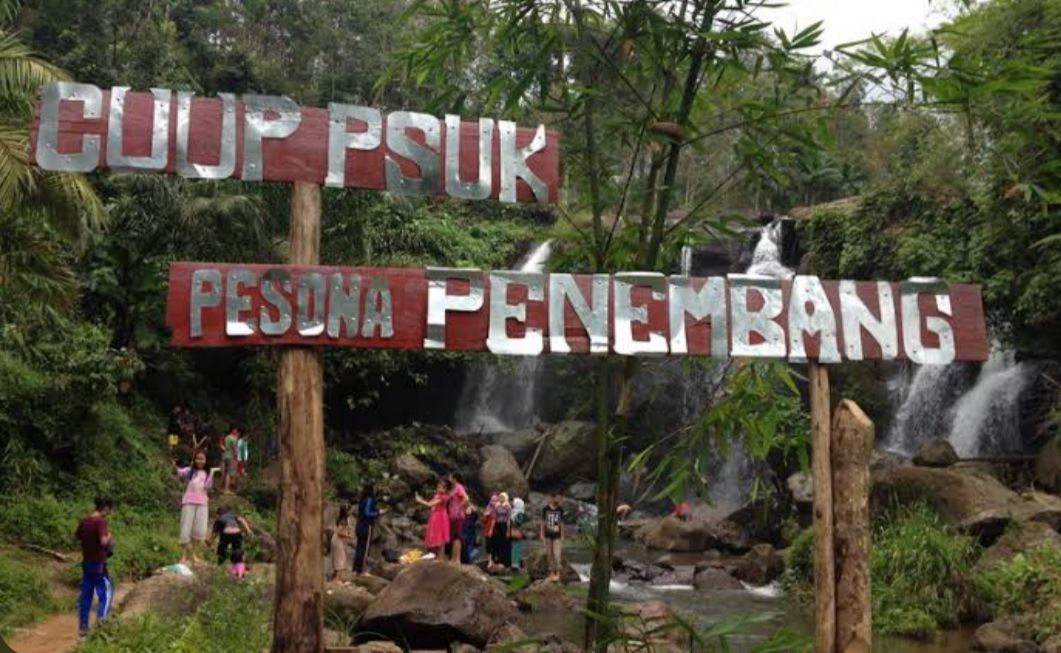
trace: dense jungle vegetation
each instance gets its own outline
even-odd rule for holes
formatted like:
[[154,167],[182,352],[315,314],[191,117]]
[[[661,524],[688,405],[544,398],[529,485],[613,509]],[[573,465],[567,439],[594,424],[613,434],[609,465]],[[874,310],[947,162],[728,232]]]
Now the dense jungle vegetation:
[[[308,106],[336,101],[543,122],[561,132],[565,189],[557,207],[517,207],[325,189],[322,263],[356,265],[504,267],[513,264],[533,241],[555,238],[559,251],[549,266],[572,271],[675,270],[682,244],[705,245],[734,238],[760,213],[797,213],[806,271],[826,277],[899,279],[924,275],[983,285],[992,336],[1029,355],[1057,358],[1061,350],[1061,0],[995,0],[947,5],[954,17],[932,34],[869,39],[817,58],[819,25],[786,34],[750,3],[716,0],[678,3],[437,0],[0,0],[0,488],[8,498],[0,525],[0,634],[60,608],[39,569],[14,543],[68,550],[75,521],[99,492],[115,498],[123,550],[116,574],[137,578],[177,556],[164,433],[170,408],[188,404],[213,433],[239,421],[253,437],[259,463],[276,428],[274,353],[260,350],[183,351],[170,348],[163,317],[168,263],[179,260],[270,262],[284,260],[290,198],[286,187],[118,174],[52,175],[28,166],[27,154],[32,105],[41,84],[53,80],[219,92],[285,94]],[[973,547],[919,512],[880,529],[873,580],[891,588],[875,596],[886,629],[915,634],[1000,605],[1038,618],[1024,595],[1032,584],[1055,606],[1061,596],[1056,552],[1047,550],[1000,571],[979,590],[956,596],[949,588]],[[467,356],[331,350],[324,355],[330,479],[348,492],[382,471],[365,461],[362,433],[415,421],[445,423],[457,398],[446,379],[460,378]],[[805,457],[805,417],[787,370],[757,365],[734,377],[735,391],[658,468],[675,494],[696,483],[687,470],[706,443],[748,437],[762,459],[781,451]],[[638,372],[632,363],[570,361],[568,396],[555,398],[568,416],[600,420],[601,479],[611,478],[627,455],[621,390]],[[149,624],[155,638],[184,637],[189,650],[212,650],[221,634],[215,623]],[[907,579],[906,558],[895,561],[915,535],[937,545],[925,578]],[[608,573],[597,563],[591,601],[606,602]],[[252,619],[233,597],[212,597],[240,620]],[[274,520],[268,496],[251,516],[261,524]],[[614,536],[614,512],[604,505],[600,532]],[[748,405],[764,406],[762,420],[739,422]],[[105,652],[117,633],[84,649]]]

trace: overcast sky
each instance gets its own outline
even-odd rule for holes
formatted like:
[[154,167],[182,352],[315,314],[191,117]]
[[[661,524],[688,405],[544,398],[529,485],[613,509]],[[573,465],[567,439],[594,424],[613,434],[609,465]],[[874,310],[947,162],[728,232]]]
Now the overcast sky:
[[761,10],[760,16],[773,18],[775,25],[791,34],[795,28],[801,29],[819,20],[824,20],[823,49],[831,49],[837,45],[866,38],[872,33],[886,33],[894,36],[899,34],[904,27],[910,27],[912,32],[923,32],[938,25],[946,16],[946,12],[953,3],[946,0],[836,0],[790,0],[788,6],[779,9]]

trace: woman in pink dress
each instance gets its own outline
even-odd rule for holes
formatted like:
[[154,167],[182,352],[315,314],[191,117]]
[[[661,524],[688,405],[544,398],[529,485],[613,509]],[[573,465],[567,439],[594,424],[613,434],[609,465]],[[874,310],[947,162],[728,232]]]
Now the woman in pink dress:
[[447,501],[449,489],[449,482],[445,479],[440,479],[436,487],[436,492],[432,500],[424,500],[417,493],[416,498],[417,502],[431,509],[425,533],[425,548],[435,555],[436,560],[442,560],[443,549],[450,539],[450,527],[447,506]]

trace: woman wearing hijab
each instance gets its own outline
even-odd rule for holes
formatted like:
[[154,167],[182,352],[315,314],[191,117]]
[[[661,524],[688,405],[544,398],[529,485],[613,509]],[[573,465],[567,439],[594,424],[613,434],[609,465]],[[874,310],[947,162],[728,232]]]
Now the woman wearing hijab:
[[507,494],[502,492],[498,494],[498,501],[494,510],[495,518],[492,538],[493,542],[493,555],[497,565],[507,568],[511,566],[511,541],[509,537],[509,530],[512,513],[512,508]]
[[512,502],[512,515],[509,530],[509,537],[511,544],[511,567],[518,572],[522,567],[522,540],[524,536],[523,529],[526,522],[525,505],[523,499],[516,497]]
[[496,556],[493,536],[496,519],[496,510],[498,503],[498,494],[492,494],[483,515],[483,530],[484,544],[488,567],[495,565]]

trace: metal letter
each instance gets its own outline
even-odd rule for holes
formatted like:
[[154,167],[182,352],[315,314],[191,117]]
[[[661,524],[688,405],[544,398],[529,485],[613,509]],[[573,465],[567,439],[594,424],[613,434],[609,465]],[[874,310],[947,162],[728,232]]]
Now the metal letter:
[[108,167],[115,169],[164,170],[168,161],[169,133],[171,90],[152,88],[153,106],[151,148],[151,154],[147,156],[126,156],[123,151],[125,108],[125,100],[129,87],[113,87],[111,90],[108,126],[107,157]]
[[570,353],[571,349],[567,341],[565,319],[565,300],[569,300],[572,308],[589,335],[589,353],[594,354],[607,354],[609,345],[608,334],[608,295],[610,280],[607,274],[593,275],[591,284],[592,306],[586,301],[572,274],[552,274],[549,278],[549,343],[551,352],[561,354]]
[[365,311],[362,332],[362,336],[366,338],[378,337],[373,334],[379,326],[379,338],[390,338],[394,335],[393,321],[392,296],[385,277],[372,277],[365,303]]
[[219,94],[222,104],[222,121],[219,150],[219,163],[215,165],[189,162],[189,146],[191,119],[191,106],[194,92],[180,91],[177,94],[177,117],[176,142],[177,174],[189,178],[214,179],[224,179],[232,176],[235,170],[236,162],[236,101],[234,94],[224,93]]
[[331,274],[328,306],[327,335],[332,338],[339,338],[344,324],[347,338],[354,338],[358,335],[361,276],[354,274],[350,274],[350,293],[345,292],[342,272]]
[[[221,305],[222,295],[222,276],[219,269],[196,269],[192,275],[190,301],[190,337],[197,338],[203,336],[202,313],[204,309],[217,307]],[[204,289],[209,284],[210,290]]]
[[258,281],[258,275],[252,271],[239,269],[231,269],[228,274],[226,293],[226,335],[234,337],[241,337],[254,335],[256,321],[252,318],[245,320],[240,319],[240,313],[251,310],[251,298],[246,295],[240,295],[240,287],[244,285],[256,285]]
[[79,153],[59,154],[59,129],[60,107],[62,101],[83,101],[83,117],[87,119],[96,119],[102,116],[102,91],[94,85],[69,82],[51,82],[44,87],[41,94],[40,119],[35,158],[38,166],[44,170],[78,172],[90,172],[96,169],[99,162],[99,155],[101,136],[93,134],[85,134],[81,136],[81,149]]
[[[297,301],[298,305],[298,334],[307,337],[313,337],[321,335],[325,329],[325,299],[326,291],[323,274],[315,272],[302,274],[299,280]],[[313,308],[311,316],[309,311],[310,296],[311,291]]]
[[698,292],[693,290],[690,277],[671,276],[669,288],[670,350],[672,354],[688,354],[688,347],[685,316],[690,315],[695,322],[710,317],[711,334],[710,356],[717,359],[724,359],[729,357],[729,337],[725,279],[721,277],[708,277]]
[[[243,164],[241,179],[245,181],[262,181],[264,167],[263,156],[263,138],[280,139],[287,138],[297,130],[301,122],[301,110],[293,100],[285,96],[244,95],[245,118]],[[267,112],[278,114],[279,118],[273,119],[266,117]]]
[[523,148],[517,148],[517,128],[515,123],[510,121],[499,121],[500,149],[500,186],[499,201],[504,202],[517,202],[517,178],[522,178],[531,189],[537,202],[548,203],[549,190],[546,183],[533,173],[527,164],[527,160],[535,154],[545,149],[547,143],[545,125],[539,125],[531,142]]
[[[775,320],[782,313],[783,305],[781,279],[756,275],[730,274],[728,278],[730,287],[730,296],[732,341],[731,356],[739,357],[783,358],[786,354],[785,331]],[[763,301],[763,306],[759,311],[751,312],[748,307],[748,290],[753,290],[759,294]],[[763,342],[752,344],[750,336],[754,332],[763,337]]]
[[[837,363],[841,361],[838,344],[836,319],[832,306],[818,277],[814,276],[796,275],[792,282],[788,313],[789,360],[796,362],[807,362],[804,335],[819,335],[819,350],[818,361],[822,363]],[[808,304],[811,304],[812,311],[808,313]]]
[[507,323],[510,318],[526,323],[527,303],[508,304],[508,289],[510,284],[521,284],[527,286],[527,301],[544,301],[544,275],[538,272],[511,272],[494,272],[489,275],[491,293],[489,331],[486,343],[490,352],[497,354],[522,355],[537,355],[542,353],[544,346],[542,329],[527,327],[525,336],[518,338],[509,337],[507,331]]
[[[333,187],[345,187],[346,149],[352,149],[367,151],[374,150],[380,146],[382,137],[382,113],[377,109],[355,105],[336,103],[329,103],[329,124],[328,169],[325,185]],[[366,130],[362,132],[347,132],[349,118],[365,122]]]
[[446,133],[446,193],[453,197],[471,200],[479,200],[488,198],[492,191],[493,140],[494,120],[487,118],[479,118],[479,161],[478,180],[474,182],[463,182],[460,178],[460,142],[461,120],[458,115],[445,115]]
[[[386,156],[386,186],[388,191],[415,194],[435,194],[440,191],[439,156],[441,133],[438,119],[431,115],[421,113],[400,111],[389,114],[387,118],[387,148],[399,156],[415,163],[420,171],[420,178],[406,178],[401,171],[399,161],[388,152]],[[424,136],[424,146],[414,142],[405,131],[410,127],[422,132]]]
[[[425,272],[428,281],[426,337],[423,344],[425,349],[445,349],[446,329],[446,311],[475,312],[481,309],[484,303],[484,281],[482,272],[477,269],[461,269],[428,267]],[[465,295],[449,295],[447,292],[449,279],[466,280],[469,284],[469,293]]]
[[895,307],[890,282],[876,282],[880,309],[879,321],[857,294],[857,287],[854,281],[845,280],[839,282],[839,294],[846,356],[848,360],[860,361],[864,358],[861,333],[863,329],[880,344],[883,360],[894,360],[898,353],[898,340]]
[[663,302],[667,297],[667,279],[662,273],[625,272],[614,274],[614,352],[621,355],[654,354],[666,354],[668,349],[666,336],[656,331],[649,331],[647,340],[634,340],[632,324],[636,322],[648,325],[649,320],[648,306],[635,306],[632,302],[632,291],[635,286],[643,286],[651,288],[652,301]]
[[937,309],[946,316],[952,316],[950,296],[946,283],[939,279],[923,277],[914,277],[900,284],[903,338],[904,348],[909,359],[914,363],[940,365],[947,364],[955,360],[956,354],[953,330],[948,320],[937,316],[928,317],[925,321],[927,330],[938,335],[939,347],[935,348],[925,347],[922,341],[921,318],[919,296],[923,293],[932,293]]
[[289,295],[292,291],[289,273],[283,269],[273,269],[266,272],[262,279],[261,290],[263,301],[274,307],[278,313],[278,319],[274,321],[265,305],[261,306],[260,311],[259,327],[262,334],[272,336],[279,336],[285,334],[292,325],[292,308],[288,297],[277,290],[275,284],[279,284],[283,291]]

